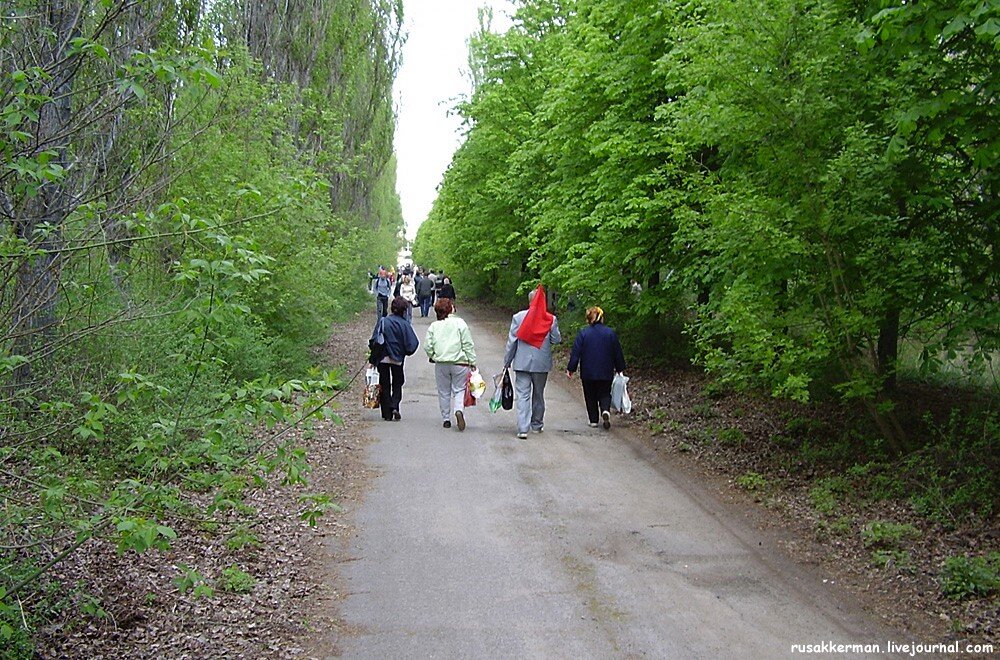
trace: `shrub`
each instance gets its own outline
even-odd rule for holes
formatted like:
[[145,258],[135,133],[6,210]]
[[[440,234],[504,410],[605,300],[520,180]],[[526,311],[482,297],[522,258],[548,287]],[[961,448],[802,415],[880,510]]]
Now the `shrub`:
[[809,497],[815,509],[821,513],[827,515],[834,513],[838,505],[838,496],[846,493],[848,486],[846,479],[842,477],[832,477],[819,480],[816,486],[809,491]]
[[256,581],[251,575],[245,572],[235,565],[235,564],[223,569],[219,585],[224,591],[235,593],[248,593],[254,588]]
[[746,438],[745,434],[740,429],[733,427],[719,430],[717,436],[719,441],[724,444],[731,445],[739,445],[745,442]]
[[872,555],[872,562],[880,568],[894,567],[902,571],[912,570],[912,559],[910,555],[906,550],[876,550]]
[[764,476],[756,472],[750,471],[736,478],[736,484],[742,488],[750,492],[759,492],[765,490],[770,484]]
[[913,525],[906,523],[901,524],[888,521],[876,520],[865,525],[861,532],[862,541],[865,547],[876,547],[889,549],[898,548],[905,540],[919,537],[919,531]]
[[963,416],[957,409],[943,427],[932,427],[936,435],[931,443],[908,458],[904,466],[919,486],[911,496],[911,501],[916,510],[930,519],[950,526],[964,519],[977,518],[984,519],[996,512],[996,504],[1000,495],[1000,474],[996,458],[1000,450],[1000,416],[991,412]]
[[945,560],[939,579],[942,591],[948,597],[957,600],[972,596],[986,596],[1000,588],[1000,553],[993,552],[987,557],[952,556]]

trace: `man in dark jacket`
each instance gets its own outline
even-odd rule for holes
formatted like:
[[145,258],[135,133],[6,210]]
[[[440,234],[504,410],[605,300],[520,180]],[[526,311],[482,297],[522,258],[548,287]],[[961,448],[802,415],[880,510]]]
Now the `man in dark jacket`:
[[377,318],[382,318],[386,316],[388,310],[390,297],[392,293],[392,283],[388,273],[384,268],[380,267],[378,274],[373,284],[373,292],[376,296],[376,308]]
[[430,277],[422,277],[416,284],[415,289],[421,312],[421,317],[427,317],[433,298],[435,283]]
[[580,374],[590,426],[597,427],[599,419],[603,420],[604,429],[610,429],[611,388],[615,373],[622,373],[626,366],[620,342],[615,332],[604,324],[604,311],[598,307],[592,307],[587,310],[586,317],[589,324],[576,335],[567,369],[567,377],[572,378],[574,372],[580,367]]

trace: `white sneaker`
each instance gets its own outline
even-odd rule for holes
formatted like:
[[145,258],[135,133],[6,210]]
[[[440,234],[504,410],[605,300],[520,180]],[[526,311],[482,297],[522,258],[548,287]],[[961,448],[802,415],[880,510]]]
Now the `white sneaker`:
[[516,437],[519,439],[527,439],[527,433],[523,433],[519,432]]
[[532,432],[538,434],[542,433],[544,431],[544,427],[541,427],[537,429],[532,429]]
[[589,424],[588,422],[588,426],[592,428],[596,428],[598,427],[598,423],[594,422],[590,422]]
[[610,412],[606,410],[601,413],[601,416],[603,420],[603,427],[605,430],[609,430],[611,426],[611,421]]

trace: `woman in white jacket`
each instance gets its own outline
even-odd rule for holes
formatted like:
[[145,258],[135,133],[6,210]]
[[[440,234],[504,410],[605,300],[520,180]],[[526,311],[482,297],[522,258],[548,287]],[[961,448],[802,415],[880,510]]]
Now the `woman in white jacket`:
[[438,320],[428,327],[423,346],[431,362],[435,364],[435,375],[441,414],[444,428],[451,428],[450,416],[454,410],[458,431],[464,431],[466,424],[464,413],[464,398],[466,385],[471,369],[475,368],[476,358],[474,345],[469,327],[464,320],[454,314],[454,307],[451,299],[441,298],[435,303],[434,308]]
[[406,300],[408,304],[405,315],[405,319],[412,323],[412,309],[417,300],[415,286],[410,275],[404,275],[401,281],[399,289],[399,296]]

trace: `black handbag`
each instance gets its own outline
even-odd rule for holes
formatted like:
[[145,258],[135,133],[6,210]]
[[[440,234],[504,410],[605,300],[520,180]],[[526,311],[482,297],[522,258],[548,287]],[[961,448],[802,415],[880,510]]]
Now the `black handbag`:
[[501,407],[505,410],[510,410],[513,408],[514,400],[514,391],[509,371],[509,369],[505,369],[501,386]]
[[377,323],[372,337],[369,341],[369,355],[368,362],[374,366],[377,366],[385,355],[386,351],[384,334],[382,329],[384,320],[380,319]]

